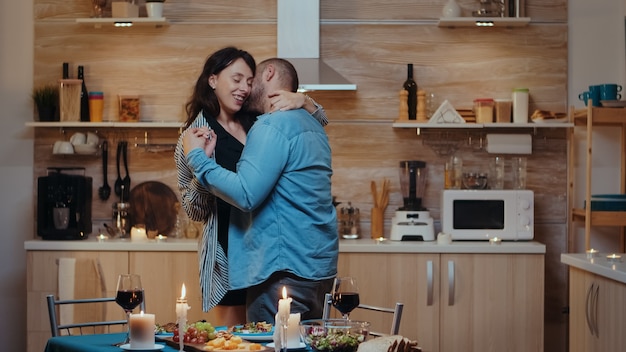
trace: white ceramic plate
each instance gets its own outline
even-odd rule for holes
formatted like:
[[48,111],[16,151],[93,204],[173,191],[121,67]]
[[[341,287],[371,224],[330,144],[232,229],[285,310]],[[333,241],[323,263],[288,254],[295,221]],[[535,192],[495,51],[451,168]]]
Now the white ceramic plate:
[[166,345],[158,344],[153,344],[155,345],[151,348],[131,348],[130,344],[123,344],[125,345],[121,345],[120,348],[130,351],[154,351],[163,349],[165,346]]
[[621,108],[626,107],[626,101],[618,100],[601,100],[601,105],[604,107],[616,107]]
[[234,335],[238,336],[245,340],[255,342],[259,342],[272,341],[273,339],[273,332],[261,333],[243,333],[233,332],[233,336]]
[[[300,342],[300,345],[296,348],[288,348],[289,351],[296,351],[306,349],[306,344],[302,342]],[[275,346],[275,345],[272,341],[270,344],[269,342],[266,346],[273,349]]]

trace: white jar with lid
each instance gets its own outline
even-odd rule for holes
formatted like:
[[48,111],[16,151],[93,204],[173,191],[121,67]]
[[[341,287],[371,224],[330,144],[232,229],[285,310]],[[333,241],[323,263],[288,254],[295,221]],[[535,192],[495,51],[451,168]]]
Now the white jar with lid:
[[528,112],[529,106],[529,88],[515,88],[512,93],[513,111],[513,123],[527,123],[529,116]]

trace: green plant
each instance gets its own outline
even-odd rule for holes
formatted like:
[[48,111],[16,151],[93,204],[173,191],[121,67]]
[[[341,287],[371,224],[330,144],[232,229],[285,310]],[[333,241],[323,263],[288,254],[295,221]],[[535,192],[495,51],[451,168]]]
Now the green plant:
[[39,87],[33,89],[32,98],[34,102],[37,106],[52,106],[56,107],[59,102],[59,90],[58,86],[49,84]]

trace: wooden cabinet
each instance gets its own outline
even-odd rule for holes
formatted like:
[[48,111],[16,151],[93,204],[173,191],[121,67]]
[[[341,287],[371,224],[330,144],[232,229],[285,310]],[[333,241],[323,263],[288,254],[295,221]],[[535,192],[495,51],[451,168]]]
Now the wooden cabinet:
[[187,292],[188,304],[191,308],[188,312],[188,320],[193,322],[203,319],[212,320],[202,314],[202,304],[198,279],[199,275],[198,257],[196,252],[130,252],[129,265],[131,272],[141,275],[143,285],[146,292],[146,308],[157,317],[157,322],[164,323],[176,321],[175,305],[177,297],[180,297],[183,282]]
[[[114,296],[118,274],[128,272],[128,252],[109,251],[105,252],[83,251],[27,251],[27,352],[38,352],[43,351],[47,341],[51,336],[46,300],[46,295],[58,293],[58,261],[62,258],[83,258],[98,259],[101,268],[102,278],[108,296]],[[122,309],[114,303],[107,303],[107,309],[106,318],[112,320],[125,319],[125,315]]]
[[[626,192],[626,108],[609,108],[593,107],[590,102],[585,110],[576,111],[572,108],[571,114],[575,126],[584,126],[586,134],[586,153],[585,180],[585,204],[587,205],[584,209],[571,206],[572,212],[572,220],[584,222],[585,226],[585,249],[590,250],[591,226],[613,226],[620,227],[620,252],[626,252],[626,241],[624,228],[626,225],[626,212],[622,211],[591,211],[591,203],[592,159],[593,153],[592,146],[593,128],[600,126],[612,126],[621,129],[621,159],[620,193]],[[574,179],[573,167],[570,167],[570,194],[574,194],[576,183]],[[574,143],[570,143],[570,165],[574,165],[575,146]],[[575,226],[570,226],[570,231],[575,231]],[[573,238],[575,234],[571,233],[569,237]],[[574,140],[573,135],[570,140]],[[572,135],[574,131],[572,128]]]
[[[402,253],[341,253],[339,260],[339,275],[350,275],[358,278],[362,302],[370,304],[392,306],[397,300],[405,304],[401,323],[400,334],[418,341],[424,352],[481,351],[543,351],[544,254],[424,254]],[[374,330],[385,331],[390,326],[390,322],[360,311],[352,313],[351,318],[372,321]]]
[[596,275],[574,267],[570,267],[570,322],[569,343],[571,352],[622,351],[626,349],[626,336],[623,329],[626,325],[626,285],[613,280]]
[[[193,251],[168,251],[164,252],[148,251],[27,251],[27,352],[43,351],[47,341],[51,336],[45,295],[58,293],[58,259],[63,258],[83,258],[98,259],[107,296],[114,296],[118,275],[122,273],[136,273],[141,276],[146,296],[146,310],[156,315],[156,323],[175,322],[175,299],[180,296],[181,284],[185,283],[191,309],[188,313],[188,321],[194,321],[205,319],[211,322],[211,315],[203,313],[199,291],[197,253]],[[122,309],[114,303],[109,303],[106,308],[106,318],[114,320],[126,319]]]

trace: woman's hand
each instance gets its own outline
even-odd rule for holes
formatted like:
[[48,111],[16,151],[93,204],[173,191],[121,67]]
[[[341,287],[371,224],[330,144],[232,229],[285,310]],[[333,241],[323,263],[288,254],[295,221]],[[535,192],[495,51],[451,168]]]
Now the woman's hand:
[[202,127],[198,128],[191,128],[186,131],[184,135],[182,140],[183,144],[183,150],[186,157],[190,151],[197,148],[202,148],[207,156],[211,157],[215,149],[217,137],[213,130],[211,130],[206,127]]
[[297,109],[303,107],[306,101],[306,97],[304,94],[300,93],[291,92],[283,90],[280,90],[272,92],[267,96],[270,98],[271,106],[271,112],[279,111],[284,111],[288,110]]

